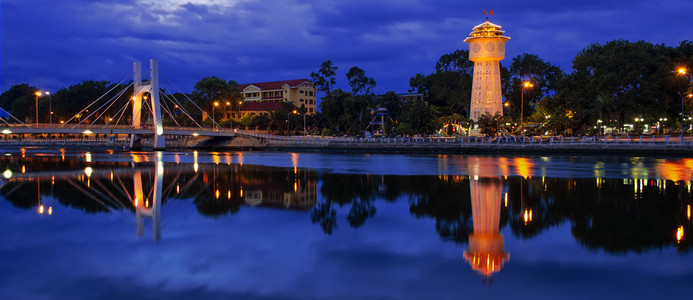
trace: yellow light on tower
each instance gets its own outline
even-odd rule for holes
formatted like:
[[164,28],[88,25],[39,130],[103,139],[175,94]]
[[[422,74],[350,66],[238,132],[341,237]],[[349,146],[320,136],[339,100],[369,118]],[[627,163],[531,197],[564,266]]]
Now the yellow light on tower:
[[676,235],[677,243],[680,243],[684,236],[684,229],[682,225],[677,228],[677,229]]
[[682,68],[678,68],[677,71],[679,74],[684,75],[688,73],[686,68],[680,67]]

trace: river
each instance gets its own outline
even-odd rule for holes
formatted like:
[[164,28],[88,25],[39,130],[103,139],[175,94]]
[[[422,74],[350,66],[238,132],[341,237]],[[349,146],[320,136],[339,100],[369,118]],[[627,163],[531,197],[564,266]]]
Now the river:
[[25,149],[0,149],[0,225],[3,229],[0,238],[0,299],[15,299],[458,299],[462,298],[565,299],[661,298],[688,297],[692,291],[693,263],[690,213],[692,201],[693,159],[603,156],[519,156],[346,154],[266,152],[126,152],[29,148]]

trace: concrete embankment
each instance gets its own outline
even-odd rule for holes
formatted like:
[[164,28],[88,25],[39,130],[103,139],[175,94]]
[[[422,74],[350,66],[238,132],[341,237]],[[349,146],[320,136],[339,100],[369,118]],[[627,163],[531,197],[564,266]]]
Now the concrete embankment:
[[426,141],[412,142],[408,141],[394,142],[382,142],[378,141],[364,142],[330,140],[314,140],[310,141],[284,140],[256,137],[239,137],[222,147],[227,149],[250,150],[286,151],[321,152],[355,152],[388,153],[469,153],[481,154],[485,153],[520,154],[562,154],[569,155],[592,154],[668,156],[693,156],[693,142],[639,142],[635,141],[627,142],[617,142],[613,141],[603,142],[503,142],[444,141]]

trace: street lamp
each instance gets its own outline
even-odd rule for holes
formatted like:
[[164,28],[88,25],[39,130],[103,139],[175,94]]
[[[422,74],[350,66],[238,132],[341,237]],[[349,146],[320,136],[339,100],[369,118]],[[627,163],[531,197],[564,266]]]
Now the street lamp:
[[523,109],[524,101],[524,94],[525,90],[534,86],[531,82],[527,81],[524,81],[522,86],[521,101],[521,118],[520,127],[522,130],[523,126],[523,121],[524,107]]
[[35,98],[35,118],[36,127],[38,127],[38,98],[42,96],[42,92],[40,91],[36,91],[35,94],[36,97]]
[[219,102],[215,102],[212,104],[214,104],[212,108],[212,115],[213,129],[216,129],[217,126],[216,125],[214,114],[215,107],[219,106]]
[[297,112],[297,110],[293,110],[294,115],[295,114],[299,114],[303,116],[303,119],[304,123],[303,121],[304,136],[307,136],[306,129],[306,115],[307,114],[303,113],[302,114]]
[[[685,99],[688,98],[693,98],[693,94],[689,93],[689,94],[684,95],[679,92],[679,94],[681,97],[681,103],[682,101],[681,108],[681,115],[682,119],[680,127],[681,135],[683,135],[683,131],[682,127],[685,120],[684,110],[685,104]],[[681,67],[676,70],[678,75],[681,75],[687,77],[685,78],[689,80],[689,86],[693,81],[693,75],[685,68]],[[693,136],[693,110],[692,108],[690,117],[691,123],[691,136]]]

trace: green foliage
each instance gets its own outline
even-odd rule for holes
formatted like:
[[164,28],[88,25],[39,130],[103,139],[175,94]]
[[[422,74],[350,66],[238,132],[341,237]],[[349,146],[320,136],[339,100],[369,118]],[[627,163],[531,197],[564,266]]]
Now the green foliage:
[[399,120],[400,124],[397,129],[398,134],[414,135],[419,134],[428,134],[434,132],[437,128],[437,121],[434,116],[437,114],[436,109],[423,100],[419,99],[414,99],[404,102]]
[[219,102],[221,108],[227,101],[232,110],[237,109],[242,98],[238,84],[232,80],[226,81],[213,76],[209,77],[205,77],[196,83],[192,94],[193,98],[201,108],[211,112],[214,102]]
[[505,123],[511,119],[509,117],[500,115],[500,113],[497,113],[491,116],[488,112],[479,117],[476,123],[479,127],[482,134],[489,136],[496,136],[505,129]]
[[374,79],[366,76],[365,71],[355,66],[350,68],[346,75],[350,87],[351,87],[353,95],[364,94],[369,94],[371,90],[375,87],[376,83]]
[[337,67],[332,65],[332,61],[328,60],[321,64],[321,66],[318,72],[312,72],[310,76],[311,77],[311,81],[316,88],[318,92],[322,92],[327,94],[331,93],[333,87],[336,83],[335,79]]

